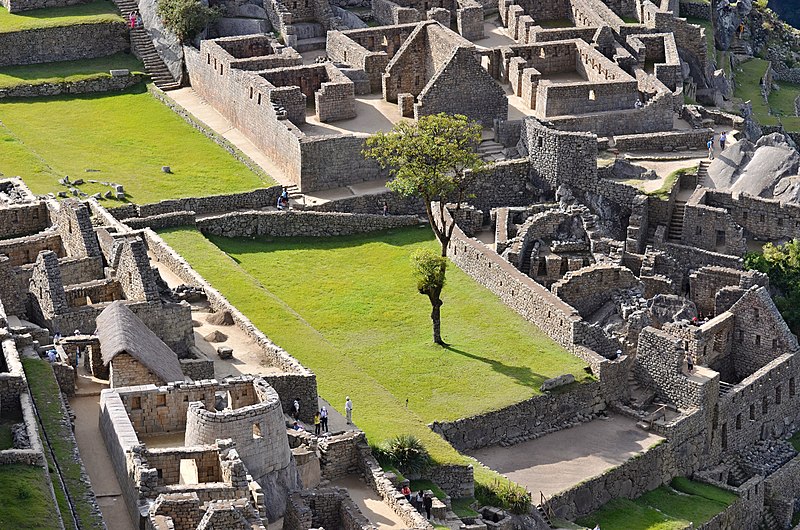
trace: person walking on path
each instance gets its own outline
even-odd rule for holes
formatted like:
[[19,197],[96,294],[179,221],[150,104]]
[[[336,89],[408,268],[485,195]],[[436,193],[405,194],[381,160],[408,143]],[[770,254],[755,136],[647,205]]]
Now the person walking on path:
[[426,514],[427,519],[429,520],[431,519],[432,499],[432,495],[428,493],[426,493],[423,500],[424,507]]
[[708,153],[708,159],[713,161],[714,157],[714,137],[712,136],[710,140],[709,139],[707,143]]
[[726,144],[727,136],[725,132],[721,132],[719,139],[720,151],[724,151]]
[[299,420],[300,414],[300,406],[299,402],[296,398],[293,403],[293,409],[292,407],[294,418],[295,420]]
[[349,396],[347,396],[345,405],[346,417],[347,423],[348,425],[352,423],[352,416],[353,404]]
[[327,432],[329,432],[328,425],[328,413],[327,408],[323,406],[321,409],[320,413],[321,427],[322,431]]
[[320,411],[316,411],[318,412],[315,412],[314,419],[315,435],[319,436],[321,433],[321,415]]

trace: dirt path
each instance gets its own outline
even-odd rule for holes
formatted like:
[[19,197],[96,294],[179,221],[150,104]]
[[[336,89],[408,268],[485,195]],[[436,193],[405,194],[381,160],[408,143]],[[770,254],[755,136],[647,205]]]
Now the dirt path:
[[492,446],[468,453],[485,465],[503,474],[512,480],[527,487],[536,497],[540,491],[549,496],[569,488],[621,464],[630,458],[645,451],[664,438],[637,428],[633,420],[612,414],[608,419],[598,419],[572,428],[559,431],[540,438],[509,447]]
[[405,528],[405,524],[400,518],[388,505],[384,503],[380,497],[361,480],[356,475],[350,475],[346,477],[330,483],[333,486],[346,488],[350,496],[365,516],[372,523],[381,529]]
[[111,460],[108,454],[99,429],[99,395],[75,397],[70,400],[70,404],[76,416],[74,432],[84,465],[88,473],[104,519],[107,527],[114,530],[134,530],[134,526],[131,522]]

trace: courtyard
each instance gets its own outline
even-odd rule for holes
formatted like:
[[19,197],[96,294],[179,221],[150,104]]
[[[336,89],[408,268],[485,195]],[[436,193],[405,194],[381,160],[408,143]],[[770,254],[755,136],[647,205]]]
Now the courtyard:
[[[256,173],[230,155],[227,151],[196,130],[149,93],[142,84],[128,91],[112,95],[101,94],[44,98],[29,98],[0,103],[0,174],[7,176],[21,176],[34,193],[43,194],[67,190],[57,182],[67,174],[71,180],[82,179],[88,182],[79,189],[88,194],[109,191],[109,187],[87,181],[112,182],[124,185],[127,200],[141,204],[166,199],[240,192],[273,185],[274,181],[265,175]],[[121,203],[115,200],[105,201],[110,208]],[[162,173],[162,166],[170,166],[171,174]]]
[[454,266],[449,269],[443,309],[443,333],[450,346],[443,349],[431,343],[428,299],[416,293],[408,260],[413,248],[435,245],[428,227],[420,227],[349,237],[281,240],[207,239],[197,231],[180,229],[163,232],[161,236],[266,334],[317,374],[320,394],[340,408],[348,394],[354,401],[354,420],[374,444],[398,434],[412,433],[421,438],[438,462],[464,460],[446,442],[426,427],[433,420],[451,420],[507,406],[540,393],[541,381],[565,373],[573,373],[578,380],[585,380],[584,363],[564,350]]

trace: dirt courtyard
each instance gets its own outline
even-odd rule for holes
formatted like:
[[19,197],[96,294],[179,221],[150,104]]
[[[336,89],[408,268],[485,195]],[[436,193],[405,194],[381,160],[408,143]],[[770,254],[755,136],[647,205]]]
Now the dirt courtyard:
[[534,440],[508,447],[493,446],[467,452],[487,466],[525,487],[537,498],[540,491],[549,497],[621,464],[637,454],[644,452],[664,438],[638,428],[633,420],[617,415],[610,415],[608,419],[599,419],[550,434]]

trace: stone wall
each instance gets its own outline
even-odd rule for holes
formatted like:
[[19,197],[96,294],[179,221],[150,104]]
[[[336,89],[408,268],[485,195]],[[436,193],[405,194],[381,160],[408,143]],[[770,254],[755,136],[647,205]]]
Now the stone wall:
[[283,526],[284,530],[309,530],[313,528],[335,528],[343,530],[372,530],[376,528],[361,512],[344,488],[323,488],[312,490],[305,490],[293,493],[289,498]]
[[614,136],[615,148],[624,151],[650,150],[655,151],[677,151],[689,149],[704,149],[708,140],[714,133],[712,129],[703,128],[686,131],[674,131],[629,135],[620,135]]
[[22,65],[103,57],[124,51],[130,48],[127,25],[121,20],[117,22],[109,22],[90,24],[78,24],[60,27],[55,27],[0,33],[0,48],[5,52],[0,58],[0,66]]
[[692,1],[681,1],[679,5],[679,11],[680,17],[686,18],[687,17],[698,18],[704,20],[711,20],[712,14],[712,10],[710,2],[708,3]]
[[698,202],[713,207],[723,208],[729,211],[735,223],[744,228],[746,234],[759,240],[770,241],[795,238],[800,228],[800,205],[757,197],[743,193],[735,197],[729,193],[707,190],[702,196],[698,198]]
[[449,422],[433,422],[430,426],[433,431],[441,435],[459,451],[466,451],[498,444],[504,445],[517,443],[559,430],[564,427],[564,423],[573,423],[577,418],[588,419],[606,407],[600,383],[579,384],[569,390],[537,396],[501,409]]
[[65,7],[87,3],[92,0],[0,0],[0,5],[6,8],[11,13],[17,13],[36,9]]
[[262,188],[247,192],[201,197],[195,197],[165,200],[155,203],[139,205],[127,205],[115,208],[109,208],[108,211],[117,219],[126,221],[135,218],[144,218],[182,212],[192,212],[199,215],[227,212],[240,209],[257,209],[267,207],[274,207],[282,190],[282,186],[273,186],[269,188]]
[[0,99],[7,98],[30,97],[46,97],[64,94],[77,94],[116,91],[121,91],[131,87],[145,80],[145,74],[130,73],[125,75],[104,75],[97,78],[85,80],[35,84],[25,84],[9,88],[0,89]]
[[130,386],[154,384],[157,385],[165,383],[159,377],[154,374],[143,364],[126,353],[119,353],[113,359],[110,364],[109,376],[111,388],[117,388]]
[[45,202],[38,202],[31,204],[13,204],[0,206],[0,239],[4,239],[15,238],[35,234],[44,230],[48,227],[49,223],[48,210]]
[[576,308],[583,318],[588,318],[604,304],[611,299],[611,293],[616,289],[626,290],[637,287],[641,284],[631,270],[626,267],[610,264],[599,264],[583,268],[576,271],[570,271],[560,280],[553,284],[551,288],[553,293],[566,303]]
[[311,212],[293,210],[284,212],[276,211],[259,211],[224,214],[219,216],[207,217],[197,222],[197,226],[204,234],[228,237],[253,237],[260,236],[283,237],[316,236],[339,236],[416,225],[420,222],[416,216],[386,216],[378,215]]

